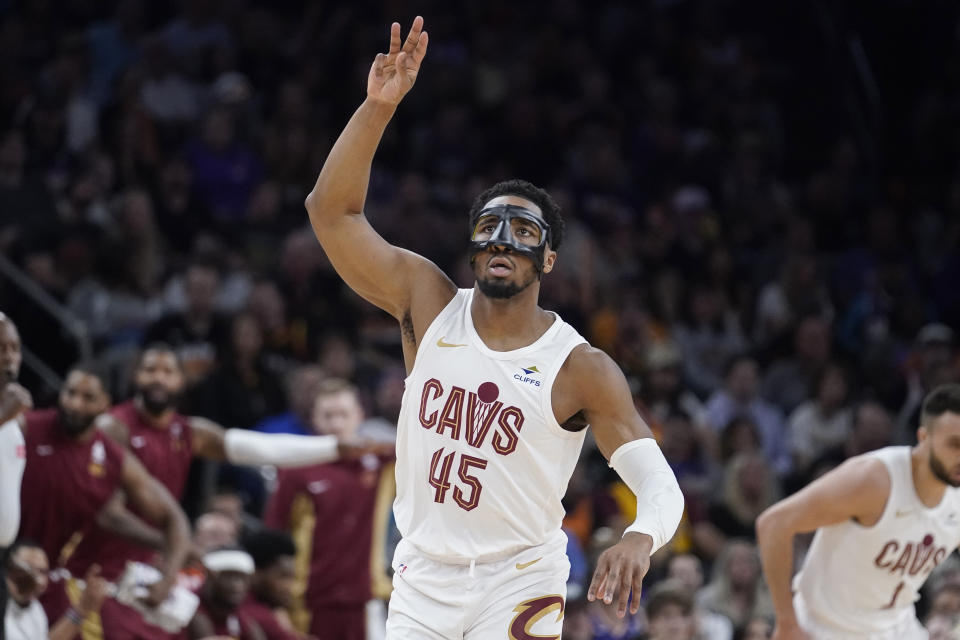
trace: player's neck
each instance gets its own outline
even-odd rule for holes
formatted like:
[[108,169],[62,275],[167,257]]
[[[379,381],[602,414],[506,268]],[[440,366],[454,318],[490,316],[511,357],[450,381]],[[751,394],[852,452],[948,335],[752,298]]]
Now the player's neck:
[[475,286],[473,299],[470,312],[476,332],[487,347],[497,351],[509,351],[521,348],[532,344],[547,330],[554,320],[552,316],[538,307],[539,286],[532,285],[508,299],[498,299],[487,297]]
[[939,505],[945,493],[947,485],[933,474],[928,461],[929,453],[916,446],[911,452],[911,468],[915,493],[923,505],[928,508],[933,508]]

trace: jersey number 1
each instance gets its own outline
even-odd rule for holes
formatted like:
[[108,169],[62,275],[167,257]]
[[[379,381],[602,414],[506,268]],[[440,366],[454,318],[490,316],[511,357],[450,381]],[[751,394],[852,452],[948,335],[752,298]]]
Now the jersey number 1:
[[902,581],[897,585],[890,602],[882,609],[890,609],[894,608],[897,599],[901,591],[904,586],[904,582]]
[[[469,473],[471,468],[484,469],[487,465],[487,460],[460,453],[460,460],[458,475],[463,485],[470,487],[469,496],[458,486],[453,487],[453,499],[462,508],[468,511],[473,509],[478,505],[482,487],[481,483],[477,477]],[[444,456],[444,448],[440,448],[432,455],[429,474],[429,483],[435,490],[434,502],[443,503],[448,491],[451,487],[450,476],[456,452],[452,452]]]

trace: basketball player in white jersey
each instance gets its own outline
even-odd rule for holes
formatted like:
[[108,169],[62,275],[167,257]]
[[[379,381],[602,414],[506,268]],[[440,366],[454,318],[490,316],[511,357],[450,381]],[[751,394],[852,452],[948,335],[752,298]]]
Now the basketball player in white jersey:
[[386,243],[368,223],[363,211],[372,158],[398,103],[413,85],[429,41],[419,16],[404,42],[398,24],[392,24],[389,53],[377,55],[368,77],[367,96],[334,145],[306,205],[314,231],[340,276],[361,296],[398,318],[408,376],[398,428],[395,515],[402,536],[393,563],[395,575],[387,626],[388,639],[559,639],[569,564],[565,556],[561,500],[580,451],[586,425],[592,425],[598,446],[638,498],[638,517],[618,543],[602,554],[587,597],[617,604],[619,614],[637,610],[641,581],[649,566],[649,555],[673,536],[684,504],[676,479],[634,407],[624,376],[610,357],[593,348],[555,314],[538,308],[540,277],[552,271],[564,233],[558,207],[545,192],[524,181],[504,182],[481,194],[470,213],[471,263],[478,283],[462,291],[429,260]]
[[[772,506],[757,519],[757,531],[765,575],[776,607],[777,623],[773,638],[778,640],[823,639],[915,640],[929,637],[916,618],[914,604],[920,588],[932,570],[960,544],[960,429],[960,385],[952,384],[936,388],[924,399],[916,447],[889,447],[854,457],[794,495]],[[794,535],[817,530],[800,572],[790,586]]]

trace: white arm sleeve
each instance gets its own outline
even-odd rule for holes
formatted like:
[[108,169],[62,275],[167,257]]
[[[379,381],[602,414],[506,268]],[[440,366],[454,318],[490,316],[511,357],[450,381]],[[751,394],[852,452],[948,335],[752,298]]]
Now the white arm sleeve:
[[666,544],[673,536],[680,522],[684,508],[684,499],[675,476],[655,440],[651,438],[643,438],[622,444],[610,458],[609,464],[637,496],[637,519],[626,530],[650,535],[653,540],[651,554]]
[[9,546],[16,538],[20,523],[20,495],[22,476],[25,468],[24,445],[24,439],[17,419],[12,419],[0,426],[0,547]]
[[257,465],[273,465],[279,467],[289,467],[304,466],[335,461],[338,457],[337,437],[331,436],[308,436],[288,434],[266,434],[243,429],[228,429],[225,435],[224,444],[227,460],[234,464]]

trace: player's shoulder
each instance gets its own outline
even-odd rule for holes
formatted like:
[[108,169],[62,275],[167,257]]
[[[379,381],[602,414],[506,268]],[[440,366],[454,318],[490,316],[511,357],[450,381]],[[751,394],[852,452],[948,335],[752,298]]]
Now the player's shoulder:
[[577,384],[592,384],[608,382],[623,377],[622,371],[615,361],[604,351],[585,342],[574,347],[561,368],[561,373],[575,380]]
[[824,481],[846,488],[848,492],[866,498],[873,497],[885,499],[891,488],[892,480],[887,465],[880,456],[872,452],[850,457],[823,477]]

